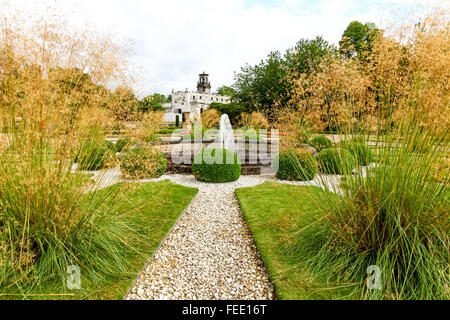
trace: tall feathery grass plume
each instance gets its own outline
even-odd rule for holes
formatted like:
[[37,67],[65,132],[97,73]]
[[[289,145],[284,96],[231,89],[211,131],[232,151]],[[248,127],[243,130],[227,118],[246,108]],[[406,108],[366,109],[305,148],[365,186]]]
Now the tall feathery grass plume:
[[[342,165],[341,175],[331,188],[329,175],[319,174],[320,185],[328,192],[318,193],[310,198],[319,210],[310,214],[297,233],[290,235],[286,245],[287,252],[297,258],[300,265],[306,265],[313,275],[334,288],[346,289],[351,297],[367,299],[448,299],[450,295],[449,242],[450,223],[448,154],[449,150],[449,107],[450,41],[448,12],[436,12],[410,26],[403,27],[399,30],[387,30],[381,34],[364,60],[331,58],[324,63],[320,71],[311,76],[292,75],[291,109],[300,112],[313,132],[333,130],[336,134],[334,149]],[[368,269],[374,266],[379,268],[380,287],[374,288],[369,285]],[[345,156],[350,144],[365,145],[353,158]],[[374,154],[374,162],[364,166],[370,152]]]
[[14,6],[3,2],[0,13],[0,287],[2,292],[14,292],[25,293],[31,290],[39,290],[39,286],[47,282],[55,284],[58,292],[64,292],[68,266],[76,265],[81,268],[83,279],[98,281],[111,274],[118,274],[127,270],[127,238],[138,234],[140,228],[132,224],[127,212],[112,212],[111,200],[120,199],[120,188],[112,187],[105,190],[88,192],[92,186],[89,173],[73,170],[75,161],[84,164],[86,168],[93,168],[93,161],[99,169],[107,156],[115,157],[106,147],[101,131],[116,124],[111,108],[114,104],[114,97],[109,88],[127,78],[127,45],[111,35],[96,32],[94,28],[73,28],[66,18],[50,7],[41,15],[14,11]]

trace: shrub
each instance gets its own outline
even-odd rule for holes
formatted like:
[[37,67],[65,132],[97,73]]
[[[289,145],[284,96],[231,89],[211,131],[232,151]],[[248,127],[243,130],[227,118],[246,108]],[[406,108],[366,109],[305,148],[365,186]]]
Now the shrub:
[[308,181],[314,179],[315,176],[318,170],[317,163],[313,155],[309,151],[302,149],[290,149],[279,153],[278,157],[279,163],[279,168],[277,174],[277,178],[281,180],[296,181]]
[[332,148],[333,146],[333,145],[332,141],[324,136],[320,136],[313,138],[311,141],[311,146],[315,148],[317,152],[320,152],[326,149]]
[[236,153],[228,150],[218,148],[220,149],[205,149],[197,154],[194,159],[194,163],[192,166],[193,173],[197,180],[205,182],[220,183],[232,182],[238,180],[241,174],[242,167]]
[[214,109],[209,109],[204,112],[203,113],[201,118],[202,126],[204,129],[208,129],[215,128],[220,122],[221,117],[218,111]]
[[176,117],[175,126],[178,128],[180,125],[180,118],[178,114]]
[[75,162],[79,164],[79,169],[89,171],[100,170],[114,158],[114,154],[108,147],[106,142],[94,139],[92,140],[85,140],[82,145],[79,149],[75,157]]
[[254,111],[251,114],[247,113],[241,113],[241,118],[240,125],[245,129],[253,128],[254,129],[267,129],[269,126],[268,120],[266,118],[263,113]]
[[295,246],[299,258],[304,257],[316,277],[331,278],[343,286],[352,283],[367,283],[367,266],[375,265],[381,267],[380,290],[368,290],[365,285],[355,286],[355,296],[367,299],[448,299],[449,278],[443,275],[448,273],[449,222],[448,211],[448,176],[440,183],[429,182],[433,175],[433,165],[438,164],[442,150],[439,146],[428,142],[431,149],[426,157],[412,156],[407,148],[395,148],[399,133],[390,137],[389,145],[386,149],[384,158],[396,161],[384,161],[374,168],[369,169],[366,175],[347,176],[341,187],[344,191],[342,197],[330,192],[318,193],[316,201],[319,208],[318,214],[298,227],[310,226],[297,239]]
[[161,177],[167,171],[167,160],[164,154],[158,149],[150,147],[141,147],[143,148],[138,148],[127,151],[122,158],[120,165],[123,176],[128,179],[148,179]]
[[130,138],[122,138],[118,140],[116,144],[116,149],[119,153],[123,151],[130,146],[132,142]]
[[105,140],[105,144],[109,151],[110,150],[113,154],[117,153],[117,149],[115,144],[112,142],[108,140]]
[[343,141],[338,144],[338,148],[344,149],[349,151],[356,160],[357,165],[364,166],[368,165],[370,163],[374,160],[374,156],[372,152],[366,144],[364,143],[353,141]]
[[347,174],[351,172],[355,167],[355,159],[348,150],[342,149],[341,150],[337,149],[329,148],[331,149],[326,149],[320,152],[317,157],[319,165],[321,172],[328,174]]

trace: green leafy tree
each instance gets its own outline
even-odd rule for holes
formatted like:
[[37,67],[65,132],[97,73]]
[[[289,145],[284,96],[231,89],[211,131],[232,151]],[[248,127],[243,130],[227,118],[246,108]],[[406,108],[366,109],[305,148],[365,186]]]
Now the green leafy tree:
[[245,108],[242,106],[236,103],[233,102],[228,104],[216,103],[212,103],[209,108],[210,109],[214,109],[218,111],[221,115],[226,113],[229,117],[232,124],[236,125],[239,123],[240,119],[241,113],[245,112]]
[[291,90],[291,78],[300,74],[311,74],[317,70],[324,59],[330,56],[336,56],[338,52],[336,48],[320,37],[311,40],[302,39],[292,48],[288,49],[283,56],[278,52],[271,52],[268,57],[259,64],[254,66],[246,65],[235,77],[235,83],[233,87],[237,90],[233,100],[243,107],[245,112],[249,113],[257,110],[263,112],[270,122],[275,120],[278,108],[284,106],[289,98],[287,93]]
[[162,105],[171,101],[165,96],[161,94],[157,93],[154,94],[146,97],[142,99],[139,103],[141,112],[158,111],[164,111],[165,109]]
[[236,94],[236,90],[231,87],[227,86],[222,86],[217,89],[217,93],[223,96],[227,96],[233,98],[235,95]]
[[294,47],[287,50],[285,56],[285,63],[289,71],[299,74],[311,74],[319,69],[322,62],[327,58],[333,56],[337,56],[338,52],[337,48],[333,45],[329,44],[326,40],[321,37],[317,37],[311,40],[305,39],[298,41]]
[[238,103],[244,107],[245,112],[250,112],[259,110],[266,114],[271,119],[273,109],[277,102],[282,100],[283,95],[288,89],[287,84],[284,80],[285,76],[285,68],[283,58],[279,52],[271,52],[268,57],[259,64],[254,66],[248,65],[242,68],[240,73],[235,76],[235,82],[234,87],[236,90],[236,99]]
[[340,48],[340,52],[345,58],[350,59],[358,58],[362,61],[365,61],[372,50],[376,38],[382,34],[382,31],[376,27],[375,23],[369,23],[363,24],[358,21],[352,21],[349,25],[343,34],[342,39],[339,43]]

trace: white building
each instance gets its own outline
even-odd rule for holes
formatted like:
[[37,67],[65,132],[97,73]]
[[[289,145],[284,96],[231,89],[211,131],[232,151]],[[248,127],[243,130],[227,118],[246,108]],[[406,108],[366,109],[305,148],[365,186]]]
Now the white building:
[[193,121],[201,119],[201,114],[214,102],[226,104],[230,103],[231,98],[229,97],[211,93],[211,85],[208,79],[209,75],[205,73],[199,74],[199,80],[197,84],[197,92],[191,92],[187,89],[184,91],[176,91],[172,90],[172,99],[171,103],[164,104],[165,110],[166,108],[165,121],[175,124],[177,115],[181,124],[184,113],[185,120],[189,120]]

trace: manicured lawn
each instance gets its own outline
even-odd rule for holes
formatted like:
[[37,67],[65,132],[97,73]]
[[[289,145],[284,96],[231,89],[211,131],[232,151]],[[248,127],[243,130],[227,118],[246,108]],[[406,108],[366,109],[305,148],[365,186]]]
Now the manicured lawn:
[[258,247],[271,275],[279,298],[283,300],[326,299],[336,299],[344,297],[345,293],[342,289],[334,290],[335,285],[327,283],[318,279],[313,279],[308,271],[291,250],[292,246],[290,235],[293,235],[301,229],[302,219],[306,215],[314,215],[317,209],[314,204],[316,195],[324,190],[314,187],[308,187],[285,185],[269,182],[255,187],[238,189],[236,193],[245,217]]
[[[128,185],[118,184],[109,188],[122,188],[126,189],[118,199],[111,199],[99,206],[98,211],[111,205],[116,213],[123,213],[124,221],[140,225],[139,236],[131,233],[128,239],[123,239],[124,244],[123,249],[128,258],[129,264],[121,273],[105,278],[90,282],[82,277],[82,290],[76,291],[68,291],[64,289],[60,282],[47,282],[35,288],[27,288],[23,293],[14,292],[14,295],[8,296],[3,292],[2,299],[100,299],[122,299],[133,283],[136,277],[184,210],[199,190],[176,185],[168,181],[153,183],[148,183],[140,185]],[[97,193],[94,197],[100,197],[109,192],[108,188]],[[105,266],[115,263],[113,261],[105,261]]]

